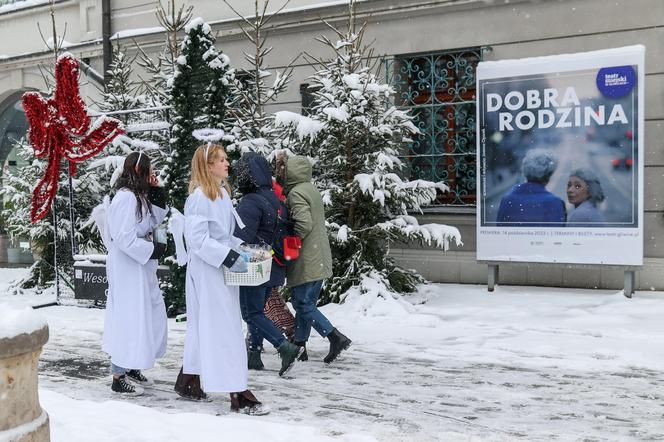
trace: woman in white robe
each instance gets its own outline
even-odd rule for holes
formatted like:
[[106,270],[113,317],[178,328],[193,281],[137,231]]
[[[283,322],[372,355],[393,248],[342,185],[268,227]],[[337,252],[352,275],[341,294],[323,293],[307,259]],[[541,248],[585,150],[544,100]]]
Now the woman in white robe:
[[150,383],[139,370],[153,368],[156,359],[162,357],[166,351],[167,328],[166,311],[156,274],[158,258],[166,252],[166,245],[154,242],[151,237],[153,230],[164,218],[167,212],[162,189],[157,188],[148,157],[142,153],[134,152],[126,158],[122,175],[118,180],[118,190],[108,209],[106,227],[109,238],[107,264],[108,292],[102,349],[111,356],[113,381],[112,388],[113,392],[131,395],[141,394],[143,389],[128,382],[127,378],[140,384]]
[[[247,272],[247,265],[235,249],[242,241],[233,236],[236,221],[229,190],[225,185],[229,166],[226,154],[221,146],[217,145],[199,146],[192,159],[192,172],[188,198],[185,205],[185,221],[184,234],[187,246],[188,261],[186,279],[187,331],[184,347],[183,373],[185,377],[199,374],[202,389],[208,392],[231,392],[231,410],[248,414],[266,414],[268,411],[247,388],[247,359],[239,300],[239,287],[225,285],[221,265],[226,266],[232,271]],[[180,383],[187,386],[187,379]]]

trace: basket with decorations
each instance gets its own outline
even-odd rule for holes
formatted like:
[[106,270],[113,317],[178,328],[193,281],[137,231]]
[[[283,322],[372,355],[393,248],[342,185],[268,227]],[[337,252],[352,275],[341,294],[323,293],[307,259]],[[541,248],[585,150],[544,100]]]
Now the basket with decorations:
[[243,259],[247,264],[247,272],[232,272],[227,268],[222,266],[225,284],[235,286],[258,286],[270,280],[272,261],[272,249],[268,246],[260,246],[250,245],[248,246],[242,246],[237,250],[240,254],[239,259]]

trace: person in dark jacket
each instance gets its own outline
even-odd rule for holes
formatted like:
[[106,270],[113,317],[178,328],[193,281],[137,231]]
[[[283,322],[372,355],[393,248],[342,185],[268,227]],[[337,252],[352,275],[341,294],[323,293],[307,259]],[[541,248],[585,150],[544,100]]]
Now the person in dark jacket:
[[501,200],[496,223],[500,226],[557,227],[565,227],[566,217],[566,209],[563,200],[547,190],[546,186],[557,167],[559,160],[550,152],[543,149],[532,149],[527,152],[522,162],[522,171],[527,181],[514,186]]
[[[237,164],[237,185],[243,196],[238,205],[237,211],[246,227],[241,229],[237,226],[234,235],[250,245],[273,245],[278,213],[279,201],[272,188],[272,176],[269,164],[264,157],[252,152],[243,154]],[[240,301],[242,316],[247,323],[250,333],[248,363],[249,369],[262,369],[261,352],[264,337],[277,349],[282,361],[279,376],[287,372],[301,352],[301,348],[289,342],[282,332],[264,314],[265,304],[274,287],[282,286],[285,281],[285,270],[273,261],[269,281],[258,287],[240,286]]]

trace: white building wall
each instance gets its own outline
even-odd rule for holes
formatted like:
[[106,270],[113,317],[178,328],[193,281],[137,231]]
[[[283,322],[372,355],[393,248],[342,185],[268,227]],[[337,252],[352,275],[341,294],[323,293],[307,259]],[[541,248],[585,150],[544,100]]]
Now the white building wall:
[[[374,40],[375,55],[388,56],[473,47],[488,47],[484,59],[495,60],[585,51],[637,44],[646,45],[645,172],[645,266],[637,276],[637,286],[643,289],[664,287],[664,197],[660,189],[664,188],[664,12],[664,0],[513,0],[509,1],[463,0],[365,0],[358,3],[358,11],[370,21],[366,42]],[[324,33],[333,39],[332,33],[319,21],[321,16],[337,26],[344,26],[347,7],[335,0],[293,0],[281,14],[273,19],[269,43],[275,48],[266,61],[271,69],[282,69],[302,51],[322,58],[331,55],[314,37]],[[36,28],[36,21],[49,30],[48,6],[0,15],[0,54],[10,58],[0,59],[0,96],[22,88],[39,88],[41,79],[36,64],[50,60],[44,48]],[[422,222],[442,222],[460,227],[465,245],[449,252],[411,247],[394,248],[392,254],[408,266],[418,268],[429,280],[474,283],[486,282],[486,267],[475,262],[475,212],[445,209],[431,211],[420,217]],[[508,283],[588,287],[622,287],[621,269],[515,264],[501,266],[501,281]],[[101,71],[101,0],[66,0],[57,4],[58,28],[66,21],[68,25],[66,40],[76,45],[69,50],[79,56],[91,58],[92,65]],[[194,16],[203,16],[220,34],[217,46],[230,56],[235,67],[247,67],[241,51],[250,49],[239,30],[237,16],[220,0],[189,1],[194,7]],[[112,32],[156,27],[156,1],[113,0]],[[314,70],[301,59],[296,60],[292,86],[271,108],[300,111],[300,86]],[[160,51],[163,45],[163,35],[153,33],[121,41],[131,53],[134,39],[149,51]],[[243,14],[253,15],[253,1],[232,0],[232,4]],[[84,94],[96,95],[96,89],[90,83],[84,87]],[[272,0],[269,10],[276,10],[283,2]],[[20,55],[26,52],[38,52],[32,55]]]

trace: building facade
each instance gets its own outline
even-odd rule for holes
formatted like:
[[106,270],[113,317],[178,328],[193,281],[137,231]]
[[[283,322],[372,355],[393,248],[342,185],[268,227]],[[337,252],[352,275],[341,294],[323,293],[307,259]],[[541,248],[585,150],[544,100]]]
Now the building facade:
[[[664,227],[662,197],[657,190],[664,182],[664,5],[661,0],[453,0],[366,0],[357,2],[357,14],[370,23],[364,41],[373,43],[377,66],[382,76],[396,88],[395,105],[411,110],[422,133],[403,154],[412,177],[446,182],[452,191],[438,197],[437,204],[418,216],[421,223],[432,222],[454,225],[462,232],[463,246],[446,251],[410,245],[393,245],[391,253],[407,267],[416,268],[430,281],[470,283],[486,283],[487,265],[476,262],[475,70],[478,62],[587,51],[639,44],[646,46],[644,267],[637,273],[637,289],[664,289],[664,243],[660,244]],[[36,26],[50,33],[49,5],[38,0],[0,2],[0,57],[0,159],[6,167],[16,167],[11,151],[11,140],[26,131],[18,99],[24,90],[44,88],[39,65],[53,60]],[[159,52],[165,41],[156,18],[157,1],[133,2],[126,0],[62,0],[55,3],[57,29],[66,29],[65,46],[98,72],[103,72],[103,10],[110,10],[110,35],[130,53],[135,52],[134,41],[149,52]],[[308,78],[314,71],[300,54],[305,53],[321,59],[333,56],[315,38],[320,34],[335,38],[320,18],[342,28],[347,20],[347,2],[332,0],[292,0],[271,22],[269,45],[275,47],[266,60],[271,70],[280,70],[293,61],[294,71],[290,88],[270,109],[303,112],[308,104]],[[613,288],[623,287],[623,273],[621,268],[517,263],[501,265],[501,283],[516,284]],[[234,12],[220,0],[189,1],[194,8],[194,16],[202,16],[219,34],[217,44],[230,58],[235,68],[247,68],[242,52],[249,49]],[[82,76],[82,93],[93,96],[99,93],[93,74]],[[253,2],[231,0],[234,9],[249,17],[253,15]],[[272,0],[268,10],[277,10],[284,3]]]

